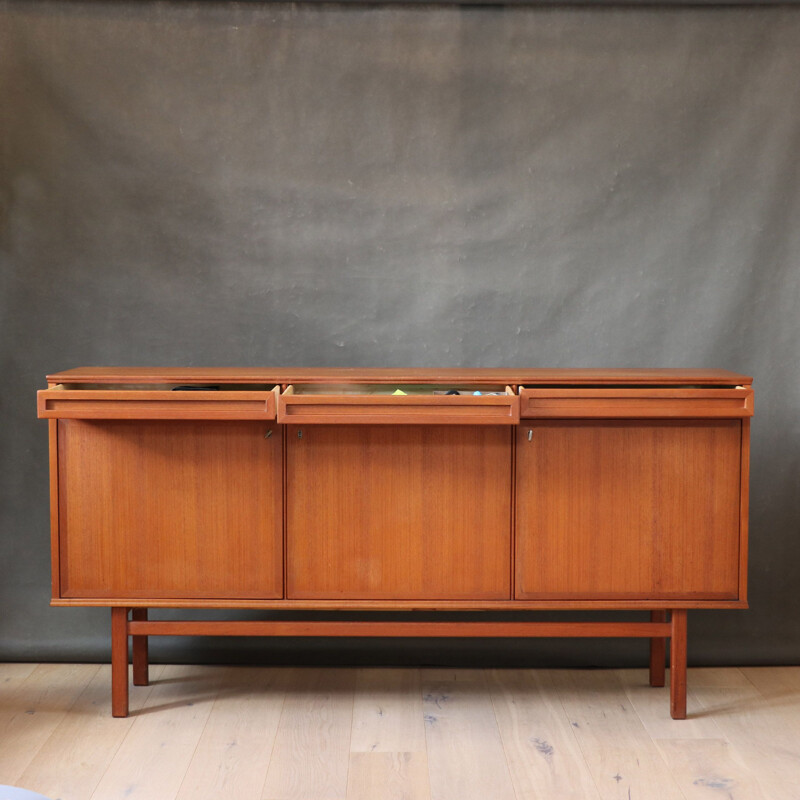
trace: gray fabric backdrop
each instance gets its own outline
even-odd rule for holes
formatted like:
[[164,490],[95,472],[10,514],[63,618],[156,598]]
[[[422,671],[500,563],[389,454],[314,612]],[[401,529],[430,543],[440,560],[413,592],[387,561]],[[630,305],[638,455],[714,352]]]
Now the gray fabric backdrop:
[[[3,2],[0,6],[0,288],[2,379],[0,397],[0,659],[106,659],[108,611],[49,608],[47,425],[35,419],[35,394],[47,372],[79,365],[636,366],[724,366],[755,375],[757,395],[752,454],[751,611],[690,614],[692,663],[788,663],[800,660],[800,380],[798,376],[800,263],[800,10],[789,8],[482,8],[161,2]],[[641,642],[190,642],[160,641],[155,654],[163,658],[480,663],[644,663]]]

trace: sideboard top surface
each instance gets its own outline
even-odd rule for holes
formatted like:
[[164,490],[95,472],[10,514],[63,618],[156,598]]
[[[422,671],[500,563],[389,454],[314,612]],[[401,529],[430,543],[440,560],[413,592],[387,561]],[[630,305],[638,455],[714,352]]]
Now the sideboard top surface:
[[350,383],[450,383],[493,384],[498,383],[532,385],[542,384],[585,385],[611,384],[674,385],[698,384],[707,385],[751,385],[752,377],[721,369],[690,369],[668,368],[663,369],[575,368],[549,369],[531,368],[294,368],[217,367],[81,367],[47,375],[49,383],[135,384],[158,383]]

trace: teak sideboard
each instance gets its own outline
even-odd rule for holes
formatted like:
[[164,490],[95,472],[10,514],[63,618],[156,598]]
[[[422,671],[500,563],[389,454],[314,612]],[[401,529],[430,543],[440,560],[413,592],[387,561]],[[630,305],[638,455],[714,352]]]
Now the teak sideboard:
[[[686,717],[687,610],[746,607],[749,430],[753,407],[752,378],[721,370],[103,368],[74,369],[48,376],[48,389],[38,392],[38,415],[49,420],[52,527],[52,603],[58,606],[111,606],[112,715],[128,715],[128,644],[132,640],[133,684],[147,684],[149,635],[392,636],[482,637],[581,636],[640,637],[650,639],[650,683],[664,686],[667,638],[670,643],[671,714]],[[476,610],[644,610],[650,618],[636,621],[531,621],[530,614],[482,622]],[[151,608],[269,609],[269,620],[179,621],[148,618]],[[372,612],[345,620],[276,613],[292,610]],[[427,612],[386,619],[381,611]],[[472,612],[438,619],[435,610]]]

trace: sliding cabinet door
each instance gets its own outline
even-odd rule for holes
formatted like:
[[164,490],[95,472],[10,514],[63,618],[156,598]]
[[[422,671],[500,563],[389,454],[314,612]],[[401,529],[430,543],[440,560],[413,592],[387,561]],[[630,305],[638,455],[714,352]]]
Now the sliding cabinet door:
[[287,427],[287,589],[289,598],[347,599],[506,599],[510,598],[511,430],[508,426],[432,425],[291,425]]
[[741,420],[553,420],[523,424],[517,433],[516,596],[521,599],[738,599],[740,580],[740,489],[742,424]]
[[282,454],[280,430],[273,423],[248,421],[106,420],[95,421],[64,419],[58,421],[59,552],[61,596],[67,598],[139,599],[202,599],[273,598],[282,597]]

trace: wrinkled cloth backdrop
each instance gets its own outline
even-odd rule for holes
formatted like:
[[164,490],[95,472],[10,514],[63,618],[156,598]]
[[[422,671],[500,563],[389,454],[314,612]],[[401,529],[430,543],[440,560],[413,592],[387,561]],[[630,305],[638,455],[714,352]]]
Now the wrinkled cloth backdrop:
[[[82,365],[720,366],[756,376],[752,452],[750,611],[690,614],[691,663],[797,663],[800,658],[800,335],[800,8],[601,8],[283,5],[212,2],[22,2],[0,1],[0,410],[0,659],[108,659],[108,611],[99,609],[50,609],[47,425],[35,419],[35,394],[47,372]],[[646,645],[634,642],[549,641],[391,642],[165,640],[154,643],[155,658],[349,663],[644,664]]]

